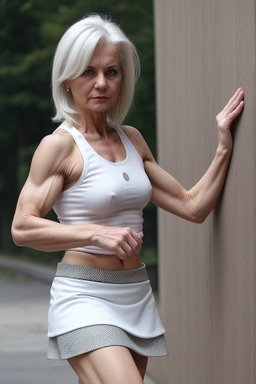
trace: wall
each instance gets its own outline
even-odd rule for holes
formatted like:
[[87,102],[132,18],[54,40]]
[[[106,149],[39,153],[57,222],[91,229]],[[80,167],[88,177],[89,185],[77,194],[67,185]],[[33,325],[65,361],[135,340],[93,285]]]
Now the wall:
[[159,254],[160,312],[167,331],[167,339],[171,355],[161,359],[151,359],[148,371],[162,384],[256,384],[256,279],[255,228],[256,221],[255,186],[256,145],[255,80],[255,0],[155,0],[156,62],[157,66],[158,162],[181,182],[188,189],[200,178],[209,165],[215,153],[217,141],[215,117],[238,87],[242,86],[245,92],[245,108],[242,116],[233,127],[234,137],[234,150],[223,194],[214,210],[203,224],[199,225],[187,222],[159,210]]

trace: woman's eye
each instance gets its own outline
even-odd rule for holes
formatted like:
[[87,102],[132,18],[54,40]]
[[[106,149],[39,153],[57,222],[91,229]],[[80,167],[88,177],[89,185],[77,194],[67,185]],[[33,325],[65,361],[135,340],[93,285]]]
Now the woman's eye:
[[111,76],[115,76],[117,74],[117,70],[115,69],[112,69],[108,70],[107,74]]
[[93,74],[93,70],[91,69],[87,69],[84,71],[84,75],[87,76],[91,76]]
[[[117,69],[111,68],[113,69],[108,69],[105,73],[106,76],[116,76],[118,73]],[[91,76],[95,74],[94,69],[90,68],[87,68],[83,73],[84,76]]]

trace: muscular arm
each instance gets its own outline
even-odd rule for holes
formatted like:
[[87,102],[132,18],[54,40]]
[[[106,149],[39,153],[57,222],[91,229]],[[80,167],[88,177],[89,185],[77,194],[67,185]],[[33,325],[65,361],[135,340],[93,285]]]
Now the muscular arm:
[[50,211],[64,186],[65,174],[65,158],[70,156],[72,149],[72,142],[68,136],[56,134],[44,138],[37,149],[33,158],[29,175],[19,197],[12,226],[12,235],[15,243],[20,246],[27,246],[46,251],[63,249],[71,243],[76,241],[79,231],[73,231],[65,226],[55,222],[45,219],[46,214]]
[[44,251],[56,251],[88,245],[96,245],[100,247],[111,251],[122,259],[140,250],[142,242],[141,237],[128,228],[113,228],[96,225],[66,225],[45,219],[46,214],[50,211],[62,190],[69,187],[70,182],[75,181],[72,175],[77,174],[75,168],[78,161],[72,161],[72,157],[75,145],[72,138],[67,134],[53,134],[43,139],[36,151],[33,158],[29,175],[19,197],[12,225],[12,234],[15,244],[19,246],[25,246]]
[[[241,112],[243,108],[243,93],[240,88],[231,99],[223,110],[216,118],[218,126],[219,136],[219,141],[215,156],[210,166],[198,183],[189,190],[187,190],[173,177],[159,166],[154,159],[149,149],[143,139],[138,133],[134,134],[130,133],[130,137],[144,161],[146,172],[152,184],[152,196],[151,201],[159,207],[163,209],[187,220],[200,223],[203,222],[213,208],[222,190],[225,180],[228,168],[232,150],[232,140],[230,128],[232,122]],[[126,133],[129,135],[129,129]]]
[[189,190],[186,190],[179,182],[160,167],[156,163],[154,160],[150,160],[146,161],[145,166],[152,183],[153,189],[151,201],[158,206],[165,210],[192,222],[202,223],[214,207],[223,187],[228,167],[230,156],[228,152],[217,150],[215,157],[209,168],[199,182]]

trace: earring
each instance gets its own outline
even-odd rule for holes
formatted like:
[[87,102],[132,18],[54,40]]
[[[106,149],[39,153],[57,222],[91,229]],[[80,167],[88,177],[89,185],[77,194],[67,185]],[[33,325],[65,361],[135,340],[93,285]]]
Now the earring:
[[67,88],[66,91],[69,92],[70,92],[70,88]]

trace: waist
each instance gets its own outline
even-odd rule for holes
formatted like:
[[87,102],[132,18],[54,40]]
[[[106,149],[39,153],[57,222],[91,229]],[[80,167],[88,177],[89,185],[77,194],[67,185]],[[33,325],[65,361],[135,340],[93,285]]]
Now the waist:
[[123,260],[121,260],[118,256],[114,254],[110,255],[102,254],[95,254],[81,251],[69,250],[65,254],[62,260],[62,264],[69,264],[78,265],[86,267],[109,270],[127,270],[140,268],[143,264],[141,260],[140,254],[130,256]]

